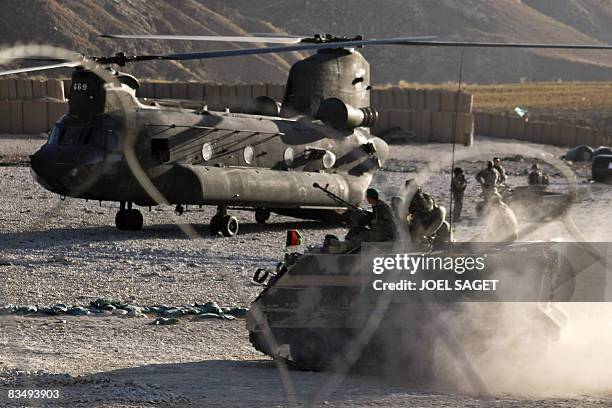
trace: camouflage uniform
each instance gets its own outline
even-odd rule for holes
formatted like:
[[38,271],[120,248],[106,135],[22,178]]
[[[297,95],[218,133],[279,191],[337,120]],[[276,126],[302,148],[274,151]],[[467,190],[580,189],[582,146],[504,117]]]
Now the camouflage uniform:
[[453,221],[458,221],[462,212],[464,193],[467,186],[467,181],[464,174],[462,172],[454,175],[451,182],[451,189],[453,197],[454,204],[452,217]]
[[376,241],[389,241],[395,239],[397,234],[394,216],[390,206],[380,199],[373,207],[373,212],[370,224],[372,234]]
[[530,172],[528,176],[528,182],[529,186],[540,185],[540,181],[542,177],[542,173],[537,169],[535,169]]
[[362,242],[380,242],[391,241],[395,239],[397,235],[397,229],[393,213],[390,206],[382,200],[378,200],[372,207],[372,211],[369,215],[369,229],[362,229],[358,232],[351,234],[350,230],[346,237],[349,250],[355,249],[360,246]]
[[496,164],[498,165],[494,165],[494,169],[497,171],[498,175],[498,184],[505,184],[505,183],[507,180],[507,178],[505,170],[501,165],[502,164]]
[[444,208],[437,206],[434,199],[428,194],[423,192],[419,189],[414,195],[409,205],[408,226],[411,238],[413,242],[421,242],[425,240],[435,243],[450,242],[450,229],[445,219],[446,212]]
[[480,171],[475,177],[477,181],[481,184],[483,192],[483,197],[485,201],[488,201],[491,196],[497,192],[497,186],[499,178],[498,172],[493,168],[487,168]]

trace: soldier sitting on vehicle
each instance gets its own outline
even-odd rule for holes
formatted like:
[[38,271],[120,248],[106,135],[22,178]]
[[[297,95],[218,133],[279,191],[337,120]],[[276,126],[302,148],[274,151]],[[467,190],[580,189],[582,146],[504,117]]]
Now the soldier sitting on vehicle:
[[544,189],[549,183],[548,177],[541,172],[538,165],[535,162],[531,167],[531,171],[528,176],[528,186],[532,187]]
[[366,198],[368,202],[372,207],[372,211],[362,211],[359,215],[359,221],[354,224],[345,236],[345,241],[333,240],[326,239],[327,246],[343,247],[347,251],[351,251],[360,247],[362,242],[380,242],[391,241],[395,239],[397,235],[397,228],[392,210],[389,205],[380,199],[378,191],[370,187],[366,192]]
[[497,187],[499,180],[499,175],[498,171],[494,169],[494,164],[491,160],[487,162],[487,167],[479,172],[475,177],[477,181],[482,187],[482,194],[485,204],[493,194],[497,192]]
[[405,194],[410,200],[407,210],[406,215],[403,219],[405,221],[404,225],[412,241],[418,243],[430,243],[435,244],[447,243],[451,241],[451,233],[449,223],[445,220],[446,212],[445,208],[437,205],[434,199],[428,194],[422,191],[413,179],[406,181],[406,189]]

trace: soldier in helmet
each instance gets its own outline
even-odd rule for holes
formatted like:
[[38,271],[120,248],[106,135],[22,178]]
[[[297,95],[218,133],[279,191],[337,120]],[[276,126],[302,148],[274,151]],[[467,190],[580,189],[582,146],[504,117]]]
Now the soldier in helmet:
[[497,187],[499,180],[499,176],[498,171],[494,169],[494,165],[493,161],[487,161],[487,168],[484,169],[477,173],[476,178],[477,182],[481,185],[483,197],[486,203],[493,194],[497,192]]
[[498,157],[494,157],[493,160],[493,167],[498,173],[499,178],[498,179],[498,184],[503,186],[506,182],[507,178],[505,170],[501,164],[501,159]]
[[452,219],[456,222],[460,220],[460,216],[462,211],[464,194],[465,190],[467,186],[467,181],[465,177],[463,169],[460,167],[456,167],[453,171],[453,177],[451,183],[451,189],[454,203],[453,210]]
[[408,210],[405,218],[410,236],[413,242],[423,243],[428,242],[435,244],[447,243],[451,241],[451,235],[450,226],[445,219],[446,211],[444,207],[437,205],[433,197],[421,190],[421,187],[413,180],[411,179],[406,182],[405,189],[405,194],[409,201]]
[[548,184],[548,177],[542,173],[537,163],[535,163],[531,166],[531,170],[528,176],[528,185],[532,187],[539,188],[545,188]]

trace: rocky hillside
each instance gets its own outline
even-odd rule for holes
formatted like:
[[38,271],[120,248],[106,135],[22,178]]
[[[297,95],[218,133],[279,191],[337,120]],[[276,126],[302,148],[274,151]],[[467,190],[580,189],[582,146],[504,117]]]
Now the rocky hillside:
[[[120,50],[130,53],[155,53],[180,52],[248,45],[147,41],[115,41],[100,39],[96,36],[102,32],[242,35],[251,32],[286,32],[296,34],[330,33],[348,35],[362,34],[368,38],[408,35],[434,35],[442,39],[459,40],[524,41],[584,43],[612,42],[612,0],[564,0],[562,8],[557,0],[464,0],[460,2],[453,0],[310,0],[297,2],[293,0],[258,1],[246,0],[115,0],[28,0],[4,0],[1,5],[0,24],[3,40],[9,43],[17,41],[46,41],[92,55],[107,54]],[[464,78],[469,82],[487,83],[526,80],[609,80],[612,76],[612,52],[589,52],[470,49],[465,51]],[[179,63],[144,63],[129,68],[140,76],[231,82],[284,81],[288,67],[299,55],[289,54]],[[363,51],[372,64],[373,79],[376,84],[403,80],[414,82],[432,82],[455,81],[458,76],[459,50],[446,48],[384,47],[369,47]]]

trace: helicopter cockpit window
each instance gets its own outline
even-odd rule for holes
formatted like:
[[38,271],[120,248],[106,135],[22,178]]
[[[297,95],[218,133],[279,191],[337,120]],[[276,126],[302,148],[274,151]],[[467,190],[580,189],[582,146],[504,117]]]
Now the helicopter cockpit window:
[[56,144],[66,146],[85,146],[104,149],[105,145],[106,132],[103,128],[79,127],[70,126],[63,128],[54,127],[48,142],[50,144]]

